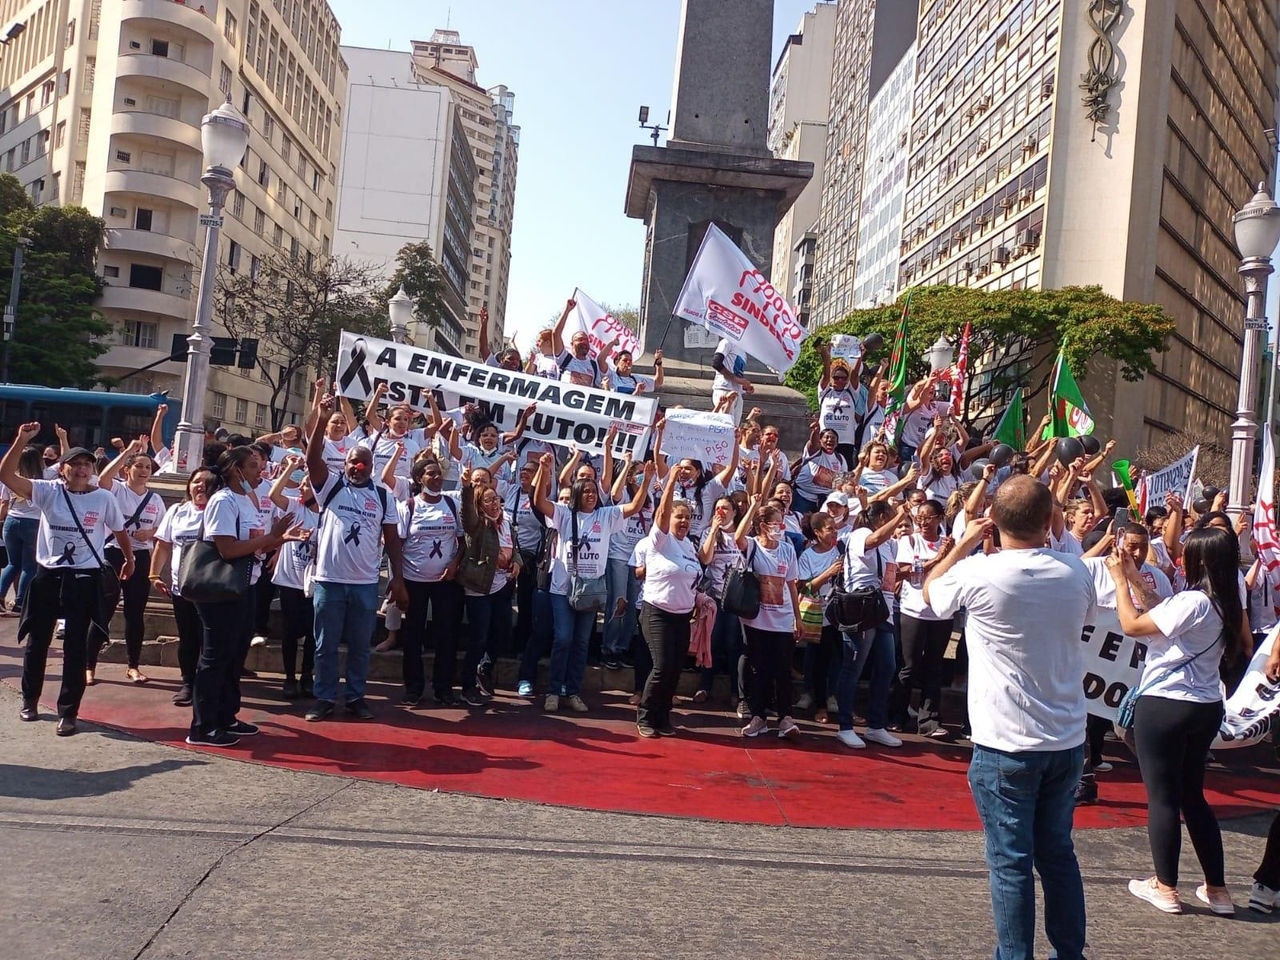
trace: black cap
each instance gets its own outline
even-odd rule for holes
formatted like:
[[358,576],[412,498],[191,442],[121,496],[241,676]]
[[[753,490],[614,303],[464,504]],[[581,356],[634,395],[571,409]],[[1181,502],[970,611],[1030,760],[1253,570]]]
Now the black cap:
[[93,452],[83,447],[73,447],[66,451],[58,461],[59,465],[68,463],[79,457],[87,457],[91,462],[96,463],[97,459]]

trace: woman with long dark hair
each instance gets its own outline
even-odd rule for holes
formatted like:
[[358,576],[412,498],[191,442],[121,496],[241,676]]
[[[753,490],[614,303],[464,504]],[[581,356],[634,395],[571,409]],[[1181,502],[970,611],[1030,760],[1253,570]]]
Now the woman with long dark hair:
[[[738,535],[741,517],[737,504],[730,496],[722,496],[716,500],[709,529],[703,537],[699,557],[704,566],[708,581],[707,592],[717,603],[717,615],[711,638],[712,666],[701,669],[699,686],[693,697],[695,703],[705,702],[710,698],[716,671],[728,674],[731,701],[740,705],[739,717],[745,719],[745,685],[742,681],[745,664],[742,657],[742,633],[737,616],[723,609],[723,591],[728,570],[742,562],[742,552],[738,545]],[[749,528],[741,528],[742,540],[746,538]]]
[[[36,548],[40,509],[33,503],[6,487],[3,491],[4,502],[8,504],[3,526],[3,539],[8,562],[0,576],[0,599],[6,596],[10,587],[17,583],[12,615],[17,616],[22,607],[30,582],[37,569]],[[42,479],[44,475],[44,464],[40,447],[29,445],[22,449],[17,466],[17,473],[29,479]]]
[[779,717],[778,736],[785,739],[797,735],[800,729],[791,716],[792,700],[791,662],[799,627],[798,567],[795,552],[784,535],[782,512],[770,504],[759,510],[756,522],[756,536],[745,545],[747,568],[756,574],[760,583],[760,607],[756,617],[743,620],[751,676],[750,693],[751,721],[740,731],[744,737],[753,738],[768,732],[767,715],[771,707]]
[[1220,663],[1236,659],[1247,650],[1247,629],[1238,588],[1239,547],[1232,532],[1211,526],[1191,531],[1182,548],[1188,588],[1139,615],[1127,585],[1135,572],[1132,557],[1118,551],[1107,558],[1107,568],[1117,585],[1116,599],[1120,625],[1127,636],[1147,638],[1148,648],[1134,713],[1133,733],[1142,777],[1148,796],[1148,834],[1156,872],[1150,879],[1129,881],[1130,892],[1166,913],[1182,913],[1177,887],[1181,838],[1180,817],[1185,823],[1205,878],[1195,895],[1216,914],[1233,916],[1235,909],[1225,884],[1223,847],[1218,822],[1204,795],[1205,762],[1224,713],[1220,684]]
[[155,535],[155,545],[151,553],[149,575],[151,585],[171,599],[178,636],[178,660],[182,684],[172,701],[177,707],[191,706],[193,687],[202,638],[202,627],[194,603],[182,597],[178,576],[183,548],[197,541],[204,511],[207,506],[214,475],[210,469],[202,467],[191,473],[186,485],[186,494],[183,501],[168,508]]

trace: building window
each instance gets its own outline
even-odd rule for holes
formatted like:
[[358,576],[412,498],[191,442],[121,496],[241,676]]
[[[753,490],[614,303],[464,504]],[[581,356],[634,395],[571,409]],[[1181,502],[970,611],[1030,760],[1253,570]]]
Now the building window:
[[68,48],[74,45],[76,32],[76,20],[72,19],[67,25],[65,45]]
[[238,191],[233,191],[232,214],[238,218],[242,218],[244,211],[244,195]]
[[41,107],[46,106],[51,103],[54,97],[56,84],[55,80],[49,79],[42,84],[40,95],[40,103]]
[[125,320],[121,335],[122,345],[151,349],[156,349],[158,326],[155,322],[135,320]]
[[30,138],[22,142],[20,146],[20,165],[24,165],[30,161]]
[[65,144],[66,121],[60,121],[56,128],[54,144],[55,148],[60,148]]
[[275,124],[274,120],[271,116],[264,113],[263,132],[263,136],[270,144],[273,140]]
[[290,162],[292,153],[292,144],[291,139],[287,136],[282,136],[281,155],[286,163]]
[[274,246],[278,248],[283,245],[283,228],[278,224],[274,226],[273,239]]
[[47,153],[50,136],[50,131],[46,129],[39,132],[34,139],[36,144],[36,157],[42,157]]
[[229,10],[225,12],[224,21],[224,35],[233,46],[236,42],[237,32],[237,22],[235,17]]
[[33,91],[26,96],[26,111],[25,116],[28,118],[34,114],[36,109],[35,104],[35,92]]
[[155,39],[153,38],[151,42],[151,55],[168,58],[169,54],[169,43],[167,40]]
[[224,419],[226,415],[226,407],[227,397],[224,393],[212,392],[211,415],[216,419],[220,421]]
[[129,286],[133,288],[148,289],[156,291],[162,290],[163,282],[163,268],[140,264],[130,264],[130,271]]
[[256,429],[264,429],[266,422],[266,414],[267,408],[265,404],[259,403],[255,403],[254,425]]
[[89,93],[93,92],[94,80],[94,76],[96,65],[96,58],[92,57],[87,57],[85,61],[85,66],[82,81],[82,92]]
[[235,240],[229,241],[228,253],[226,263],[232,274],[236,273],[238,269],[240,260],[241,247]]
[[145,208],[138,208],[135,213],[135,229],[147,231],[152,231],[153,215],[153,211]]
[[265,160],[260,160],[259,170],[257,177],[257,182],[265,188],[269,188],[270,180],[270,170]]
[[223,94],[229,97],[231,95],[232,81],[232,73],[230,68],[224,61],[220,67],[219,87]]
[[255,210],[253,229],[255,233],[260,236],[263,234],[265,227],[265,213],[260,209]]
[[259,277],[261,266],[261,259],[256,255],[251,255],[250,274],[249,273],[251,280],[255,280]]
[[119,267],[111,265],[104,265],[103,270],[103,277],[115,278],[119,278]]
[[248,400],[241,398],[236,398],[235,407],[235,415],[234,420],[238,423],[247,423],[248,413]]

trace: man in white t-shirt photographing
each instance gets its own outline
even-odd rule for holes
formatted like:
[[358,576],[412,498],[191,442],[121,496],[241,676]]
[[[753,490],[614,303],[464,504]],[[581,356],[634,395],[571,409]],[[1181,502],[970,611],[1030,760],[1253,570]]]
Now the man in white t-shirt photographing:
[[316,702],[306,715],[307,721],[323,721],[333,714],[338,692],[338,642],[347,642],[346,710],[361,720],[373,717],[364,695],[371,653],[370,644],[379,602],[379,572],[384,545],[389,562],[391,598],[402,611],[408,610],[408,598],[402,575],[402,546],[398,530],[398,516],[391,493],[373,481],[374,453],[366,446],[354,446],[347,451],[342,474],[331,471],[324,460],[323,427],[333,406],[333,397],[319,398],[307,450],[308,474],[320,509],[313,586],[316,645],[314,687]]
[[[1085,907],[1082,880],[1072,841],[1074,792],[1083,763],[1086,711],[1083,684],[1085,665],[1081,631],[1095,617],[1096,593],[1092,576],[1078,559],[1045,549],[1054,505],[1049,489],[1028,476],[1009,478],[998,490],[988,519],[973,520],[954,549],[929,572],[923,587],[924,600],[940,617],[967,608],[966,636],[970,660],[968,702],[974,748],[968,781],[984,828],[998,958],[1032,958],[1035,936],[1034,864],[1044,889],[1046,934],[1061,960],[1082,960],[1085,941]],[[999,552],[969,556],[988,535],[994,522],[1002,545]]]

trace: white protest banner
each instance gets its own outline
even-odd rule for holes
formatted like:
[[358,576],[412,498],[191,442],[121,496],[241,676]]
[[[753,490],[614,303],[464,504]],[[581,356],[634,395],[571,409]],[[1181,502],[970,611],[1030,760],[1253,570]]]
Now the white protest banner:
[[387,385],[385,400],[391,404],[406,403],[417,410],[428,410],[427,392],[442,393],[441,407],[478,403],[501,430],[513,430],[520,412],[535,402],[538,408],[527,424],[523,437],[565,446],[573,444],[592,456],[603,452],[608,427],[617,426],[614,453],[632,452],[637,460],[643,456],[657,404],[653,398],[619,394],[547,379],[343,331],[340,342],[337,380],[339,393],[352,399],[367,400],[380,382]]
[[864,354],[864,349],[861,339],[853,335],[835,334],[830,337],[831,357],[836,358],[842,358],[848,360],[851,364],[855,361],[860,360]]
[[1087,712],[1114,722],[1117,716],[1117,709],[1132,684],[1139,680],[1147,649],[1146,642],[1123,635],[1115,609],[1098,608],[1095,624],[1084,627],[1081,640],[1086,649],[1086,671],[1083,679]]
[[1149,506],[1163,506],[1168,493],[1177,492],[1187,501],[1190,497],[1190,489],[1195,473],[1199,449],[1198,444],[1186,455],[1174,463],[1160,470],[1143,477],[1140,483],[1139,498],[1141,511],[1144,515]]
[[1280,565],[1280,545],[1277,541],[1276,513],[1273,493],[1275,478],[1275,455],[1271,424],[1268,420],[1264,425],[1262,437],[1262,459],[1259,473],[1258,494],[1252,518],[1252,537],[1255,554],[1265,569],[1264,575],[1271,575]]
[[705,468],[730,462],[736,441],[734,420],[729,414],[707,412],[681,408],[669,408],[665,414],[666,423],[662,439],[662,451],[671,463],[687,457],[700,461]]
[[1280,632],[1280,624],[1272,629],[1256,650],[1244,677],[1225,706],[1225,713],[1218,736],[1212,745],[1213,749],[1243,747],[1258,742],[1273,728],[1280,713],[1280,686],[1267,678],[1263,669]]
[[595,357],[606,344],[613,344],[612,355],[625,350],[631,353],[634,360],[638,360],[641,353],[641,345],[636,334],[588,296],[578,287],[573,296],[576,305],[566,321],[563,338],[566,345],[575,332],[585,332],[589,335],[591,356]]
[[795,363],[806,332],[796,319],[794,312],[781,293],[773,287],[741,250],[715,224],[710,224],[673,310],[675,315],[706,328],[737,345],[747,354],[774,370],[780,378]]

